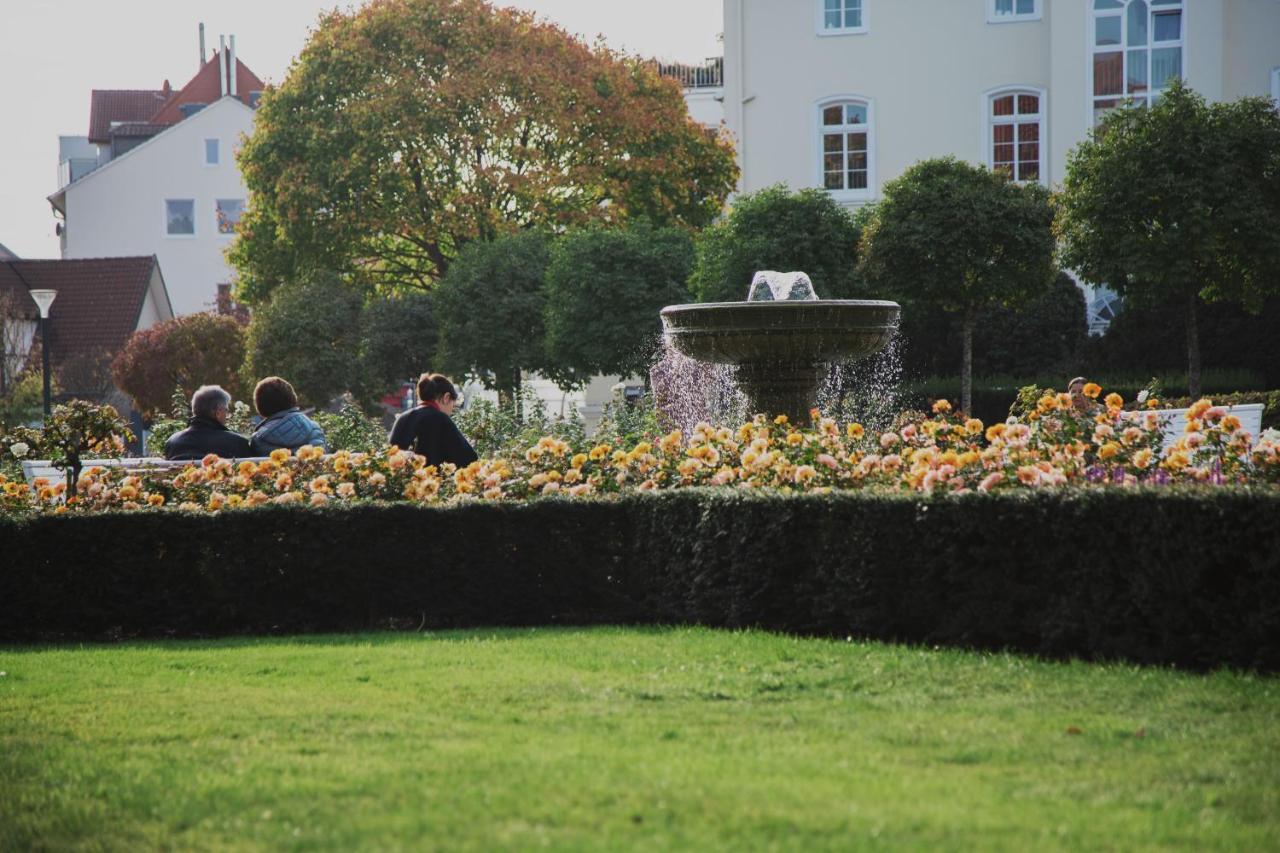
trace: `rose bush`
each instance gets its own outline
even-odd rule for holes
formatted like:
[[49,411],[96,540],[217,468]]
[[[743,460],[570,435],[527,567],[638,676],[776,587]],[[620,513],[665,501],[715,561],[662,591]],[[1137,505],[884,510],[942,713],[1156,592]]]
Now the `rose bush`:
[[770,421],[761,415],[735,429],[701,423],[687,437],[679,431],[625,445],[547,435],[461,467],[431,465],[424,457],[392,446],[375,452],[340,451],[328,456],[314,447],[275,451],[269,459],[234,462],[211,455],[180,470],[131,470],[96,466],[81,471],[71,496],[47,483],[26,484],[0,478],[5,512],[21,512],[164,508],[214,512],[272,503],[317,505],[357,501],[405,501],[434,504],[463,501],[520,501],[552,496],[580,498],[649,490],[700,487],[774,490],[783,493],[868,489],[893,492],[988,492],[1014,489],[1128,487],[1177,484],[1208,486],[1280,482],[1280,433],[1269,431],[1256,443],[1236,418],[1206,398],[1192,406],[1185,432],[1164,452],[1158,413],[1126,410],[1121,397],[1088,387],[1084,404],[1065,393],[1043,392],[1022,414],[992,425],[956,414],[945,399],[935,402],[932,413],[903,416],[893,429],[876,434],[855,423],[840,424],[814,410],[812,426],[801,429],[782,416]]

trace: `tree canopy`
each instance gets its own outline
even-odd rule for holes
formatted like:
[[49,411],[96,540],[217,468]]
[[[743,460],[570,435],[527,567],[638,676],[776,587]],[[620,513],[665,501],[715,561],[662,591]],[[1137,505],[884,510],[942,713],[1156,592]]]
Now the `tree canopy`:
[[858,294],[855,273],[859,229],[854,217],[825,191],[810,188],[792,194],[785,186],[776,185],[757,192],[736,197],[727,215],[698,236],[696,261],[690,279],[690,287],[699,302],[744,300],[756,270],[797,270],[807,272],[820,298],[849,298]]
[[253,133],[238,156],[251,201],[230,256],[239,273],[239,298],[255,304],[281,282],[323,269],[372,284],[432,286],[468,243],[529,226],[566,227],[593,222],[621,222],[635,216],[697,228],[710,222],[719,212],[738,175],[730,143],[709,134],[689,117],[678,85],[639,60],[583,43],[555,26],[518,10],[492,7],[482,0],[380,0],[352,12],[335,11],[323,16],[281,87],[264,92]]
[[973,331],[983,311],[996,306],[1014,307],[1041,295],[1050,287],[1057,273],[1054,258],[1053,216],[1047,190],[1038,184],[1018,184],[995,172],[948,157],[921,161],[884,186],[883,195],[861,237],[859,270],[875,296],[930,304],[960,314],[962,327],[961,406],[967,410],[971,399]]
[[218,384],[234,395],[240,394],[239,372],[245,359],[246,333],[241,323],[229,316],[203,312],[179,317],[133,333],[112,363],[111,370],[117,386],[132,398],[139,411],[146,417],[162,416],[167,413],[176,387],[187,400],[200,385]]
[[486,387],[495,389],[514,401],[520,388],[521,370],[541,370],[545,361],[543,317],[544,303],[543,277],[548,261],[550,237],[541,231],[526,231],[468,245],[438,286],[435,294],[440,325],[439,355],[442,369],[451,373],[477,376]]
[[1200,301],[1229,300],[1255,309],[1270,294],[1280,294],[1280,115],[1272,101],[1259,97],[1212,105],[1178,79],[1149,108],[1117,109],[1107,115],[1090,140],[1081,143],[1069,155],[1064,186],[1056,201],[1064,263],[1092,282],[1103,283],[1142,306],[1165,302],[1181,305],[1185,325],[1189,380],[1192,396],[1199,395],[1201,362],[1197,315]]
[[556,242],[546,274],[546,342],[549,367],[554,378],[586,377],[594,374],[647,375],[661,334],[660,310],[667,305],[689,301],[686,283],[693,261],[693,241],[687,233],[674,227],[656,227],[640,220],[624,228],[592,227],[571,232]]

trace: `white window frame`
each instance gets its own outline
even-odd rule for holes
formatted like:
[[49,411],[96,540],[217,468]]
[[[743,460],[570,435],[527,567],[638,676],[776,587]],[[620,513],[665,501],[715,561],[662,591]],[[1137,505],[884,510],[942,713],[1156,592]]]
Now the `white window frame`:
[[1033,0],[1033,11],[1029,13],[1020,13],[1016,11],[1018,0],[1014,0],[1014,12],[1010,14],[997,14],[996,9],[997,0],[986,0],[986,19],[988,24],[998,24],[1017,23],[1042,20],[1043,16],[1043,0]]
[[[162,202],[162,232],[167,239],[195,239],[198,233],[198,216],[196,200],[192,198],[164,198]],[[169,232],[169,202],[191,202],[192,232],[187,234]]]
[[[1180,51],[1181,78],[1187,81],[1188,35],[1188,12],[1189,0],[1180,0],[1156,7],[1151,0],[1146,0],[1148,20],[1148,41],[1142,48],[1128,46],[1128,16],[1131,0],[1120,0],[1122,7],[1118,12],[1110,11],[1099,13],[1095,7],[1095,0],[1085,0],[1088,5],[1086,36],[1086,106],[1087,128],[1095,127],[1100,120],[1094,116],[1097,101],[1112,100],[1123,102],[1130,98],[1136,103],[1150,103],[1164,88],[1157,89],[1152,85],[1151,65],[1154,49],[1178,47]],[[1129,59],[1129,51],[1144,48],[1147,52],[1147,90],[1137,95],[1122,93],[1115,95],[1095,95],[1094,56],[1099,53],[1121,52],[1122,58],[1121,77],[1127,86]],[[1154,15],[1160,12],[1177,11],[1181,13],[1179,40],[1154,42]],[[1121,23],[1120,44],[1101,51],[1095,43],[1097,22],[1100,17],[1113,17],[1118,15]]]
[[1270,77],[1271,93],[1272,98],[1280,107],[1280,66],[1276,66],[1271,69]]
[[[206,138],[202,140],[203,160],[205,166],[211,168],[219,166],[221,162],[221,151],[220,140],[216,138]],[[214,143],[214,149],[215,159],[210,162],[209,155],[209,143]]]
[[[985,91],[981,99],[984,161],[988,169],[994,169],[994,140],[993,127],[997,123],[993,114],[993,103],[996,98],[1011,94],[1015,96],[1019,94],[1036,95],[1039,99],[1039,177],[1037,182],[1045,186],[1049,186],[1048,171],[1048,116],[1047,89],[1038,86],[1018,84],[1008,84]],[[1015,106],[1015,116],[1011,117],[1011,123],[1018,123]],[[1015,134],[1014,145],[1018,145]],[[1027,181],[1014,181],[1019,184]]]
[[[861,0],[860,13],[861,26],[853,27],[827,28],[825,24],[825,0],[813,0],[815,13],[815,27],[817,35],[821,37],[828,37],[866,34],[868,30],[868,6],[871,0]],[[842,15],[845,0],[841,0]]]
[[235,228],[226,232],[222,231],[218,224],[218,216],[220,212],[222,202],[239,202],[241,207],[240,214],[242,218],[247,211],[247,200],[243,198],[216,198],[214,206],[214,218],[215,230],[219,237],[226,239],[234,238],[238,232]]
[[[863,95],[849,93],[827,96],[815,102],[811,118],[814,186],[825,191],[838,203],[857,203],[876,199],[876,148],[875,109],[873,99]],[[863,189],[853,189],[825,190],[825,178],[823,142],[824,131],[823,110],[828,107],[852,102],[866,108],[867,158],[867,187]]]

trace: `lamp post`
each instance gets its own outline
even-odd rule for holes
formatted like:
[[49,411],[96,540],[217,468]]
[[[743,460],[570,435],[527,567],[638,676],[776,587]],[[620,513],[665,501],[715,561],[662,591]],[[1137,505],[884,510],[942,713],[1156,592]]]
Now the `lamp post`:
[[40,317],[40,328],[43,368],[43,395],[44,415],[47,420],[51,413],[51,389],[50,350],[48,332],[48,319],[51,306],[58,292],[54,289],[31,289],[29,293],[38,306]]

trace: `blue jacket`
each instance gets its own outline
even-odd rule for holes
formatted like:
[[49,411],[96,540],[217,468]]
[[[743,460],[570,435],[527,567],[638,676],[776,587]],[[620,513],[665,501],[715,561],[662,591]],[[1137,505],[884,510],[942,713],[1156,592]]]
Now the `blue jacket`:
[[324,433],[321,427],[295,407],[275,414],[261,422],[250,438],[250,442],[253,454],[259,456],[269,455],[272,450],[280,448],[295,450],[304,445],[317,446],[328,450]]

